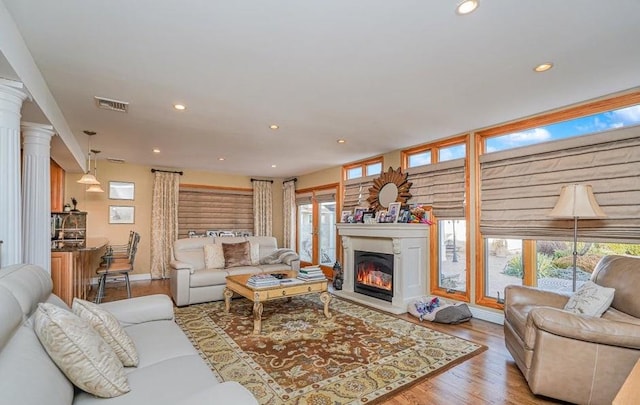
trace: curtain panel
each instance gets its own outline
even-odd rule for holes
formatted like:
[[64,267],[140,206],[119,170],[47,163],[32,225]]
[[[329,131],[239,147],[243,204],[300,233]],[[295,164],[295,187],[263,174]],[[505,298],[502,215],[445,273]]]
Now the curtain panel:
[[407,169],[408,178],[413,184],[410,190],[412,198],[408,200],[408,204],[415,204],[431,206],[433,215],[437,218],[441,219],[450,218],[465,218],[465,159],[464,158]]
[[254,236],[272,236],[272,181],[268,180],[257,180],[253,179],[253,206],[254,228]]
[[223,189],[201,186],[183,186],[179,190],[179,200],[178,219],[179,227],[178,234],[179,238],[187,238],[189,231],[194,231],[199,234],[203,234],[208,230],[216,230],[242,232],[253,232],[253,191],[249,189]]
[[296,182],[294,178],[293,180],[283,182],[283,233],[284,237],[283,244],[283,248],[295,249],[296,242],[295,238],[296,230],[296,205],[295,186]]
[[173,246],[178,234],[179,174],[175,173],[155,172],[154,177],[152,200],[151,231],[151,257],[150,270],[152,279],[161,279],[169,277],[169,266],[171,259]]
[[631,127],[592,135],[584,136],[505,151],[486,154],[480,157],[481,191],[480,199],[481,205],[480,231],[484,237],[509,237],[527,239],[565,239],[573,237],[573,220],[557,220],[547,216],[557,202],[562,185],[577,183],[592,185],[595,198],[607,215],[605,219],[579,219],[579,239],[640,243],[640,127]]

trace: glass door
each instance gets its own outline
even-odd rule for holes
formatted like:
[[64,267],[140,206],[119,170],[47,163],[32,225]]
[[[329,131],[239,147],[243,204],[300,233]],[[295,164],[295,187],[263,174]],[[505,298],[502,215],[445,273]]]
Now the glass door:
[[337,192],[337,185],[308,191],[297,195],[297,238],[299,255],[303,266],[310,265],[320,265],[327,276],[332,276],[332,269],[337,257],[336,207],[335,197]]

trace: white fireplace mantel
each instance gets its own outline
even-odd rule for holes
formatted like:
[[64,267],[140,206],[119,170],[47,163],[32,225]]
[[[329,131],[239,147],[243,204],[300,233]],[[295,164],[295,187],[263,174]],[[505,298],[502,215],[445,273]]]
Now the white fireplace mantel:
[[[342,239],[343,251],[343,268],[344,276],[342,290],[335,291],[336,295],[385,311],[398,314],[407,312],[407,305],[416,298],[426,295],[429,269],[429,226],[425,224],[415,224],[397,223],[363,224],[337,223],[338,232]],[[392,302],[385,301],[355,292],[354,267],[354,254],[355,250],[392,254],[394,255],[393,295]]]

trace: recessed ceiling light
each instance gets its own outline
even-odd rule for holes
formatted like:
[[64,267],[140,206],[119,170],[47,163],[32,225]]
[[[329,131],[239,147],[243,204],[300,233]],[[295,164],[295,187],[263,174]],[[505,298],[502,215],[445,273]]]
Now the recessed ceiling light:
[[544,63],[537,65],[534,69],[535,72],[544,72],[551,69],[553,67],[553,63],[549,62],[545,62],[547,63]]
[[268,127],[273,130],[277,130],[279,127],[279,126],[275,124],[272,124]]
[[477,9],[479,5],[479,1],[477,0],[465,0],[458,4],[458,5],[456,9],[457,14],[461,15],[465,15],[470,13]]
[[337,142],[337,143],[342,144],[346,143],[346,140],[342,139],[338,139]]
[[218,159],[219,161],[223,161],[226,159],[223,157],[219,157]]
[[274,164],[271,165],[272,168],[276,168],[278,166]]
[[153,151],[155,153],[160,153],[160,150],[158,148],[154,148]]
[[181,111],[186,109],[186,106],[182,104],[174,104],[174,108]]

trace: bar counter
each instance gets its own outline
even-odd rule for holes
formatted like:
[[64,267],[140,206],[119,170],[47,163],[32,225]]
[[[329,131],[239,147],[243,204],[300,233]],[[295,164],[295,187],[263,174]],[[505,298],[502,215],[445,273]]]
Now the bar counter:
[[84,244],[57,242],[52,240],[51,259],[51,275],[53,282],[53,292],[71,306],[74,298],[87,299],[91,286],[90,281],[96,270],[99,264],[100,258],[104,253],[105,249],[108,244],[108,239],[103,237],[95,237],[91,238],[87,238]]

